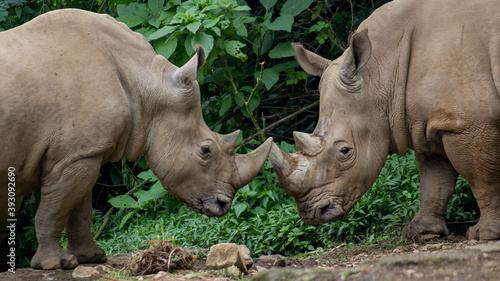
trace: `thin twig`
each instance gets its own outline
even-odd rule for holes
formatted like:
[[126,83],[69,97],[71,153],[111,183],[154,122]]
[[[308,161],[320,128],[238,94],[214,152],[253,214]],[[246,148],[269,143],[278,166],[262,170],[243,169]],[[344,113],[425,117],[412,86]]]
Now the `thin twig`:
[[[105,215],[96,221],[97,222],[101,222],[99,221],[103,220],[103,222],[99,229],[97,233],[94,237],[94,241],[95,240],[98,238],[99,238],[108,222],[111,215],[114,212],[115,208],[113,207],[111,207]],[[134,193],[140,189],[151,180],[147,179],[140,183],[132,189],[126,193],[125,194],[125,195],[129,195]]]
[[[313,107],[317,106],[319,103],[319,101],[317,101],[283,118],[266,127],[265,130],[266,131],[300,114],[308,110]],[[247,143],[251,140],[259,136],[259,133],[256,133],[251,136],[245,139],[236,146],[238,147]]]
[[171,257],[175,250],[176,249],[172,250],[170,254],[169,253],[168,264],[167,272],[170,272],[170,265]]

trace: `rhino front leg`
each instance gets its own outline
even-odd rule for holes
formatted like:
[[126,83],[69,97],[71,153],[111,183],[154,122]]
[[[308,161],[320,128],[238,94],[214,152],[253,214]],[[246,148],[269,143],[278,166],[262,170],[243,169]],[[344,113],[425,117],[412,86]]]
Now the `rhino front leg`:
[[446,212],[448,203],[454,192],[458,174],[451,164],[449,160],[445,157],[437,155],[428,155],[416,153],[417,164],[419,168],[420,178],[420,207],[418,212],[407,227],[403,231],[404,236],[410,239],[420,235],[430,234],[445,235],[449,235],[448,229],[444,220],[444,216]]
[[53,172],[42,179],[43,184],[41,190],[41,201],[36,215],[35,222],[38,244],[38,248],[36,253],[31,262],[31,268],[44,269],[75,268],[78,264],[77,258],[73,255],[62,251],[60,244],[60,239],[63,228],[67,225],[68,219],[73,210],[81,204],[85,197],[90,196],[93,185],[97,179],[100,165],[100,156],[78,160],[66,167],[57,169]]
[[66,236],[68,237],[68,241],[66,249],[66,252],[77,257],[78,263],[100,263],[106,261],[106,256],[104,251],[96,244],[91,235],[92,207],[92,197],[90,193],[71,213],[67,224],[65,228]]

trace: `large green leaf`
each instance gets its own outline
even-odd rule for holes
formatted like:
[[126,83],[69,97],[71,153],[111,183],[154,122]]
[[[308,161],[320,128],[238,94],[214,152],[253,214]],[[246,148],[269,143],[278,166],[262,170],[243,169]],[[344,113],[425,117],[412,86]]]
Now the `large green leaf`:
[[193,22],[187,25],[186,27],[190,32],[194,34],[197,33],[198,30],[202,24],[200,21],[197,21]]
[[272,30],[278,31],[279,30],[290,32],[294,21],[294,17],[292,15],[288,14],[283,14],[277,18],[271,23],[267,24],[267,27]]
[[230,40],[232,41],[227,41],[225,44],[225,49],[228,54],[234,57],[241,59],[242,61],[246,61],[247,57],[248,59],[247,55],[242,52],[241,49],[246,46],[245,44],[239,41],[235,40]]
[[163,7],[165,3],[165,0],[149,0],[148,3],[148,7],[153,15],[157,15],[161,12]]
[[132,28],[145,22],[145,19],[138,15],[134,14],[125,14],[127,15],[120,16],[115,19],[117,20],[124,23],[130,28]]
[[171,55],[175,52],[177,45],[178,42],[177,37],[174,36],[169,38],[165,37],[159,40],[154,46],[155,49],[157,53],[163,56],[167,59],[169,59]]
[[128,195],[119,195],[107,201],[113,206],[113,207],[121,209],[126,208],[135,208],[137,203],[135,199]]
[[294,16],[296,16],[309,7],[314,1],[312,0],[289,0],[285,2],[280,11],[281,15],[288,14]]
[[245,211],[248,207],[248,203],[246,202],[236,202],[232,207],[232,209],[234,209],[236,216],[237,217],[239,217],[243,211]]
[[219,116],[222,116],[231,108],[232,104],[232,96],[229,94],[227,94],[222,101],[221,108],[220,106],[219,112]]
[[207,34],[203,32],[198,32],[198,33],[194,35],[191,41],[191,45],[194,51],[196,45],[199,44],[202,46],[205,52],[207,57],[213,48],[214,44],[214,40],[212,36]]
[[264,6],[266,10],[268,10],[274,6],[277,2],[277,0],[261,0],[260,3]]
[[176,26],[165,26],[159,29],[155,32],[148,36],[150,37],[146,38],[150,41],[160,38],[172,33],[178,29],[178,27]]
[[290,43],[286,42],[282,42],[275,46],[269,53],[269,57],[274,58],[278,58],[289,57],[294,56],[294,53],[293,48],[292,48]]
[[144,180],[148,180],[148,178],[151,182],[156,181],[159,179],[156,177],[151,169],[149,169],[149,170],[141,172],[137,177]]
[[168,192],[162,186],[160,181],[157,181],[151,188],[140,196],[137,202],[139,204],[164,197]]
[[[262,77],[262,82],[268,90],[279,80],[279,74],[274,69],[270,68],[265,68]],[[255,76],[258,77],[260,76],[260,71],[259,71],[255,73]]]
[[137,213],[139,209],[136,209],[131,212],[125,215],[121,221],[120,226],[119,224],[119,229],[122,229],[125,225],[128,220],[136,213]]

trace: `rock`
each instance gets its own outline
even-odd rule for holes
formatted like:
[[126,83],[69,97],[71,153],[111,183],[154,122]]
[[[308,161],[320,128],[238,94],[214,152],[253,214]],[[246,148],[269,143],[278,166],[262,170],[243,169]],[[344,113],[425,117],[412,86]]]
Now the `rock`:
[[422,247],[421,250],[426,251],[438,250],[442,249],[442,247],[446,244],[444,243],[439,243],[435,244],[429,244]]
[[439,236],[441,235],[431,234],[424,234],[426,235],[422,235],[421,238],[423,240],[429,240],[437,238],[441,237]]
[[95,267],[85,266],[77,266],[73,271],[72,273],[72,277],[76,279],[90,279],[95,273],[99,273],[93,268]]
[[406,265],[415,264],[438,263],[469,260],[476,258],[480,258],[479,259],[483,257],[482,253],[478,250],[461,251],[459,250],[446,250],[444,251],[428,252],[416,254],[400,256],[390,256],[379,259],[378,262],[379,264],[388,265]]
[[244,262],[247,269],[251,268],[253,265],[253,260],[251,257],[251,253],[247,246],[245,245],[238,245],[239,252]]
[[268,256],[263,256],[259,257],[259,261],[264,263],[268,265],[276,267],[277,266],[281,267],[286,266],[286,261],[282,255],[266,255]]
[[233,265],[235,265],[239,268],[242,273],[247,273],[247,269],[244,261],[240,253],[239,249],[237,245],[233,243],[223,243],[212,246],[206,260],[206,267],[209,268],[216,269],[227,268]]
[[228,272],[232,274],[236,277],[239,277],[240,273],[240,272],[239,268],[233,265],[234,266],[231,266],[228,268],[227,269]]
[[256,266],[257,273],[258,272],[265,270],[266,270],[266,268],[261,266]]
[[327,281],[341,280],[346,277],[353,274],[359,272],[354,270],[322,269],[282,269],[274,268],[269,270],[260,271],[252,277],[252,281],[266,281],[283,280],[306,281],[316,280]]
[[473,246],[469,246],[464,249],[468,250],[478,250],[484,253],[500,252],[500,242],[493,242],[495,243],[479,244]]
[[168,273],[164,271],[160,271],[152,278],[155,279],[160,279],[167,278],[165,277],[169,274]]

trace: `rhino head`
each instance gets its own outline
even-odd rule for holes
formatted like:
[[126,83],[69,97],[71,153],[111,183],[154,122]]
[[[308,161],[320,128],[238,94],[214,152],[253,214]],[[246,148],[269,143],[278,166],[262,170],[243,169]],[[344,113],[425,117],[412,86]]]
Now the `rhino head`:
[[297,152],[291,154],[283,153],[275,144],[271,150],[270,158],[282,187],[287,193],[295,198],[299,214],[302,220],[309,224],[317,224],[344,219],[355,204],[375,181],[385,162],[388,152],[388,133],[387,117],[382,115],[376,109],[373,86],[373,77],[367,78],[370,71],[367,66],[371,53],[371,44],[366,31],[353,34],[349,41],[349,47],[339,59],[331,61],[307,50],[300,44],[293,44],[296,60],[307,73],[321,77],[319,86],[320,94],[319,120],[314,131],[310,134],[294,131],[294,136]]
[[251,153],[245,155],[233,154],[235,147],[235,142],[239,134],[239,130],[227,135],[221,135],[210,130],[203,119],[201,106],[199,85],[196,80],[197,76],[197,69],[204,63],[205,57],[203,49],[197,45],[196,53],[185,65],[180,68],[175,67],[167,73],[170,92],[164,95],[169,97],[169,101],[162,105],[166,106],[151,120],[146,147],[145,156],[153,172],[158,178],[166,190],[193,210],[211,217],[225,215],[237,190],[250,182],[259,172],[266,160],[271,149],[272,137]]

